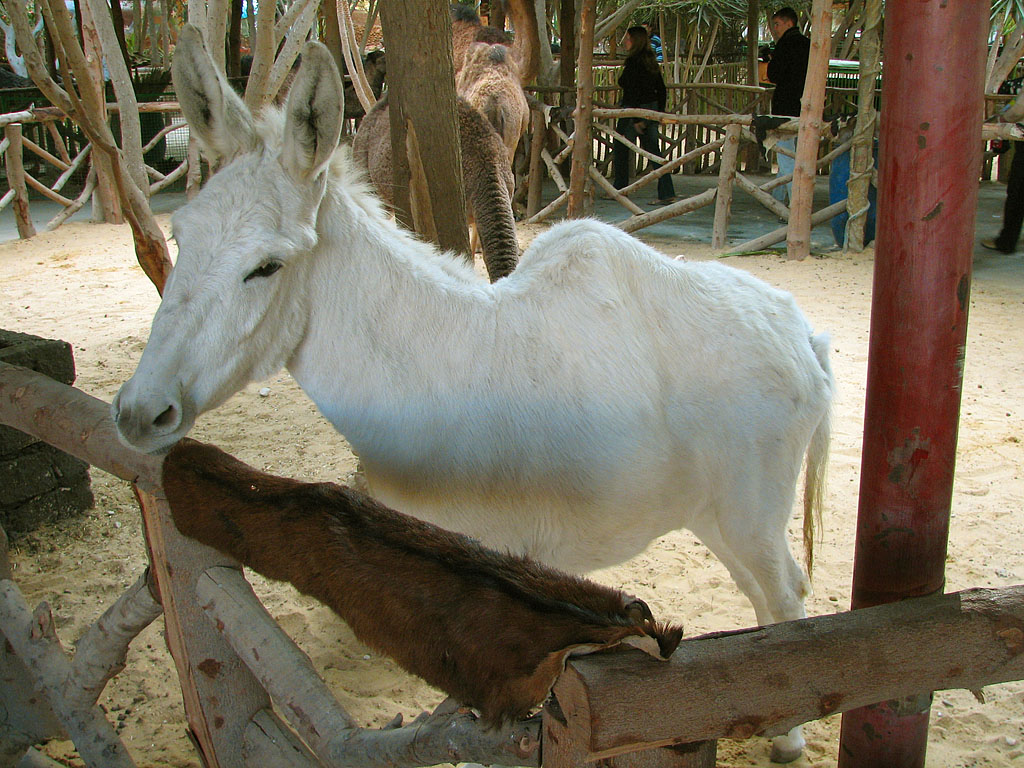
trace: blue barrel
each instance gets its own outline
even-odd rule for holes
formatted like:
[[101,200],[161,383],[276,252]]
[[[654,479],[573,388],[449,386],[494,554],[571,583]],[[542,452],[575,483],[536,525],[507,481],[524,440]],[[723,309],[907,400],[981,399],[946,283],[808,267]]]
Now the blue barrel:
[[[850,152],[846,152],[833,160],[831,166],[829,182],[829,203],[833,204],[847,199],[848,195],[847,183],[850,175]],[[869,188],[869,209],[865,225],[864,244],[866,245],[873,241],[875,236],[876,199],[877,193],[875,188],[872,184]],[[844,242],[846,223],[848,219],[848,213],[844,211],[831,219],[831,226],[836,244],[842,246]],[[874,159],[877,165],[877,152]]]

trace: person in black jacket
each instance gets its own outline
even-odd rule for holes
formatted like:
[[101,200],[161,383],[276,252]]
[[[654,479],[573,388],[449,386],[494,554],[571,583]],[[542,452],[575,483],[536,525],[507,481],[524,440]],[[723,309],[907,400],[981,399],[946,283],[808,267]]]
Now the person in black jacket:
[[[621,108],[640,108],[665,112],[667,97],[667,90],[646,30],[642,25],[628,28],[626,35],[628,55],[618,81],[622,91]],[[625,117],[617,119],[616,130],[627,139],[636,143],[638,136],[640,148],[660,157],[658,125],[656,121]],[[629,171],[632,160],[632,151],[620,141],[616,140],[613,146],[614,187],[620,190],[629,184]],[[665,204],[675,200],[674,187],[670,173],[658,178],[658,204]],[[653,164],[656,169],[661,164]]]
[[[1008,254],[1016,252],[1024,220],[1024,141],[1012,141],[1013,151],[1008,178],[1002,226],[998,237],[981,239],[981,246]],[[998,93],[1015,95],[1015,100],[992,119],[996,122],[1019,123],[1024,120],[1024,97],[1020,96],[1024,88],[1024,78],[1015,78],[1004,82],[999,89]]]
[[[771,31],[776,43],[767,67],[767,77],[775,86],[772,101],[772,115],[799,116],[801,99],[807,70],[810,46],[810,40],[802,34],[797,26],[798,20],[796,12],[791,7],[784,7],[774,13],[771,20]],[[778,151],[779,176],[791,174],[795,163],[795,159]],[[792,182],[772,190],[773,195],[782,202],[791,196]],[[776,146],[794,153],[796,142],[795,138],[778,142]]]

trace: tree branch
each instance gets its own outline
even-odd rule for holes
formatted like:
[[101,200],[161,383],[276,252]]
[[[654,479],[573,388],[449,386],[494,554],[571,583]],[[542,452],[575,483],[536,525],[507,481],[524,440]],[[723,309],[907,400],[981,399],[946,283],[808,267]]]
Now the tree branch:
[[153,596],[149,583],[151,574],[148,570],[90,627],[77,644],[69,675],[64,684],[64,693],[70,703],[85,708],[95,704],[108,681],[124,669],[128,646],[135,637],[162,613],[162,607]]
[[49,608],[44,602],[32,615],[13,581],[3,579],[0,583],[0,628],[15,652],[48,700],[53,711],[64,727],[87,765],[100,765],[111,768],[133,768],[135,764],[117,734],[98,708],[93,706],[83,708],[68,700],[63,693],[63,684],[70,670],[70,665],[56,636]]
[[217,628],[259,680],[302,739],[326,766],[359,768],[408,768],[445,762],[473,761],[487,764],[500,763],[527,766],[539,765],[539,721],[523,721],[500,731],[484,730],[471,712],[440,710],[430,715],[424,713],[411,724],[400,727],[400,719],[381,730],[357,728],[354,720],[340,707],[308,659],[271,618],[239,571],[229,568],[209,568],[199,579],[195,588],[201,604]]

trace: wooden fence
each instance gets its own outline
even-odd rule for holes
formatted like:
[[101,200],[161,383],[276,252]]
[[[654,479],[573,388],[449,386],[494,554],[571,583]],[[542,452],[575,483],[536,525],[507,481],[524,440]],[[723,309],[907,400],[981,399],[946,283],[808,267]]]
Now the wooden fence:
[[[633,185],[618,193],[608,181],[614,139],[620,138],[614,127],[617,117],[640,112],[617,110],[618,88],[613,84],[618,67],[596,67],[596,80],[607,82],[596,89],[594,120],[594,160],[589,173],[598,191],[616,200],[633,215],[619,226],[630,232],[714,203],[717,211],[711,240],[717,248],[725,245],[734,187],[739,189],[788,222],[788,208],[769,194],[786,180],[775,179],[756,185],[748,176],[763,169],[757,152],[741,153],[734,143],[757,141],[751,129],[754,114],[766,112],[770,90],[734,82],[742,74],[735,64],[707,68],[708,82],[669,85],[668,113],[647,115],[661,120],[661,141],[666,166],[658,172],[641,175]],[[0,198],[0,211],[12,204],[21,238],[34,234],[28,193],[33,192],[61,205],[63,209],[44,226],[46,232],[56,228],[88,202],[96,181],[90,164],[91,146],[59,110],[46,106],[0,115],[4,135],[0,143],[9,188]],[[567,200],[567,183],[560,168],[571,152],[572,137],[558,121],[547,122],[535,108],[530,140],[534,150],[530,165],[528,217],[534,222],[548,217]],[[160,169],[147,164],[151,195],[166,189],[189,173],[187,127],[174,100],[139,104],[140,114],[158,116],[162,123],[143,148],[147,154],[177,136],[177,152],[160,152]],[[661,173],[719,173],[717,188],[646,214],[626,196],[657,180]],[[830,161],[849,148],[825,131],[818,161],[818,173],[828,173]],[[852,115],[855,89],[835,85],[827,90],[828,103]],[[732,250],[741,251],[767,247],[786,238],[786,226],[762,237],[736,246]],[[813,224],[822,223],[845,209],[840,202],[813,213]],[[544,205],[539,192],[545,178],[552,178],[560,194]],[[987,127],[986,139],[1001,135],[1016,138],[1020,130]],[[657,160],[636,145],[629,143],[640,165]],[[537,95],[552,101],[561,88],[532,88]],[[993,96],[986,101],[991,114],[1010,97]],[[987,152],[983,177],[990,177],[993,155]],[[777,130],[793,135],[796,122]],[[67,185],[77,185],[74,198],[64,192]],[[116,116],[117,104],[109,104],[110,111]]]
[[[92,145],[84,139],[62,111],[54,107],[31,107],[22,111],[0,115],[0,125],[5,133],[0,145],[9,189],[0,199],[0,212],[10,203],[13,207],[20,237],[28,237],[34,234],[29,205],[28,190],[33,190],[64,208],[43,227],[45,231],[53,230],[75,213],[88,201],[96,185],[95,172],[89,161]],[[147,164],[151,195],[166,189],[187,174],[189,166],[187,157],[188,131],[177,102],[152,102],[138,104],[140,115],[159,116],[162,125],[153,131],[143,149],[143,156],[150,156],[158,150],[163,171]],[[176,159],[172,154],[168,169],[167,138],[176,134],[180,137],[178,143],[181,148]],[[80,187],[74,199],[61,193],[72,179]],[[26,152],[37,161],[31,173],[25,166]],[[115,117],[119,111],[118,104],[108,104],[108,109]],[[40,180],[45,176],[55,174],[57,179],[49,183]],[[31,129],[35,140],[25,134]]]
[[496,730],[484,730],[473,715],[445,704],[410,724],[391,723],[381,729],[359,728],[340,706],[310,662],[266,612],[234,563],[177,533],[162,493],[160,459],[128,450],[117,440],[106,403],[28,370],[0,363],[0,420],[131,482],[139,500],[151,562],[150,572],[115,603],[85,635],[70,659],[62,648],[45,604],[32,612],[23,600],[0,548],[0,665],[6,673],[0,704],[28,716],[34,726],[15,743],[2,731],[7,757],[61,733],[71,737],[87,766],[115,768],[137,764],[95,702],[107,681],[116,674],[131,640],[163,610],[169,649],[177,669],[190,731],[204,766],[306,767],[311,766],[416,766],[463,761],[567,768],[600,759],[609,768],[711,768],[715,763],[715,739],[779,734],[803,722],[877,702],[949,688],[971,689],[1024,678],[1024,587],[979,589],[900,602],[867,609],[684,640],[667,664],[633,651],[572,659],[540,715]]

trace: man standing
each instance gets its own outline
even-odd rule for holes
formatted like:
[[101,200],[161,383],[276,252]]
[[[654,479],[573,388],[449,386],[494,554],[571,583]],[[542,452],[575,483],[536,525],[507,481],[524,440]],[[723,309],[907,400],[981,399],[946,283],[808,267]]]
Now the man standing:
[[[772,114],[798,117],[800,113],[800,102],[804,88],[811,41],[799,31],[797,13],[790,7],[784,7],[775,12],[771,19],[771,32],[776,44],[767,67],[767,77],[775,86],[772,102]],[[794,157],[777,152],[779,169],[778,176],[792,174],[795,163]],[[792,182],[772,190],[773,197],[783,202],[791,197]],[[776,148],[786,149],[795,155],[796,137],[777,142]]]

